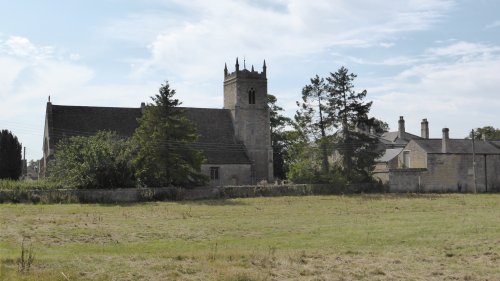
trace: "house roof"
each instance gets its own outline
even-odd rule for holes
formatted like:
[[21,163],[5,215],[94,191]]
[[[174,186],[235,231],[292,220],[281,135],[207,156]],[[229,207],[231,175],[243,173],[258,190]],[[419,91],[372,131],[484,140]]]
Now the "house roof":
[[381,138],[394,143],[399,144],[397,143],[404,144],[405,144],[409,142],[410,140],[415,139],[423,139],[419,136],[415,135],[405,132],[403,132],[402,138],[399,138],[399,132],[397,131],[393,131],[395,132],[385,132],[381,137]]
[[378,162],[387,162],[393,159],[398,156],[401,151],[403,151],[403,148],[389,148],[391,149],[386,149],[384,154],[375,161]]
[[[63,138],[74,136],[90,136],[102,130],[114,131],[119,135],[125,137],[131,137],[138,125],[138,120],[142,115],[141,108],[96,107],[90,106],[68,106],[48,104],[48,116],[50,140],[50,146],[52,147]],[[186,112],[186,116],[193,122],[199,133],[199,139],[195,146],[203,152],[207,159],[207,164],[250,164],[251,162],[247,156],[244,144],[236,140],[230,111],[225,109],[183,108]]]
[[[454,154],[472,154],[472,144],[471,140],[465,139],[450,139],[448,148],[447,153]],[[414,139],[413,141],[421,147],[428,153],[442,153],[442,139]],[[480,154],[500,154],[500,149],[494,145],[490,142],[486,141],[475,141],[475,153]]]

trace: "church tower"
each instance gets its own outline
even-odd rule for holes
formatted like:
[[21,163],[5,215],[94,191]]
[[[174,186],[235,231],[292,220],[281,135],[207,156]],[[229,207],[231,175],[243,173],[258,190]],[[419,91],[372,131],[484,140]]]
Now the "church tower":
[[271,144],[270,127],[270,116],[267,101],[267,79],[266,74],[267,68],[264,60],[262,72],[255,71],[252,65],[251,70],[247,70],[244,61],[244,67],[240,71],[240,66],[237,57],[234,72],[229,73],[226,65],[224,71],[224,109],[229,109],[232,115],[236,138],[244,143],[247,149],[248,155],[253,164],[252,171],[252,175],[254,183],[264,180],[271,182],[273,179],[273,152]]

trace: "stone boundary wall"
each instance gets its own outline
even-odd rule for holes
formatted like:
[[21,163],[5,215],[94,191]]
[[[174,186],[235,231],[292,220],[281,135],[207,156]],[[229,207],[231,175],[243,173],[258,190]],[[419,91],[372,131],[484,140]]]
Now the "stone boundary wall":
[[[423,168],[411,168],[409,169],[390,169],[389,174],[388,192],[395,193],[468,193],[473,192],[473,184],[467,181],[467,178],[473,178],[465,172],[461,179],[447,173],[436,173],[435,170],[430,170]],[[484,178],[478,177],[477,192],[499,192],[500,190],[497,186],[497,182],[492,180],[488,185],[488,190],[485,189],[485,185],[481,183],[481,179],[484,180]]]
[[427,174],[427,169],[423,168],[411,168],[407,169],[389,169],[389,192],[401,193],[402,192],[423,192],[426,178]]
[[65,189],[43,190],[0,190],[0,203],[9,202],[18,203],[130,203],[152,201],[208,200],[236,198],[257,197],[290,196],[317,195],[322,195],[367,192],[379,192],[383,190],[379,184],[369,183],[346,186],[326,184],[304,184],[282,185],[240,186],[208,187],[200,187],[189,189],[173,187],[155,188],[134,188],[112,189]]

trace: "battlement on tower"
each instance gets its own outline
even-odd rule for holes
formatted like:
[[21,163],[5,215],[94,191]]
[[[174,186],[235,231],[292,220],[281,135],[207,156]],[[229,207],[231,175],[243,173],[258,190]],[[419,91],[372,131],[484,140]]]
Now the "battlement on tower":
[[255,71],[253,65],[251,66],[251,70],[246,69],[246,65],[241,71],[239,68],[238,58],[236,58],[235,71],[230,73],[229,71],[228,73],[227,65],[225,65],[224,72],[224,79],[227,80],[234,78],[238,78],[257,79],[266,79],[266,65],[265,60],[263,64],[263,68],[262,72]]

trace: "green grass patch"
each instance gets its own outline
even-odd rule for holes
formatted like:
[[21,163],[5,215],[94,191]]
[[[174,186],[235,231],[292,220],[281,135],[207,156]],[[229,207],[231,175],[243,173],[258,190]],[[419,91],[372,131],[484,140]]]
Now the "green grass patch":
[[[46,205],[0,204],[0,280],[333,280],[500,280],[500,223],[500,194],[466,194],[420,195],[406,194],[402,195],[364,195],[255,198],[185,202],[170,202],[117,205],[78,204]],[[35,259],[29,272],[19,273],[18,266],[23,239],[33,245]]]

